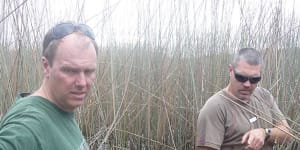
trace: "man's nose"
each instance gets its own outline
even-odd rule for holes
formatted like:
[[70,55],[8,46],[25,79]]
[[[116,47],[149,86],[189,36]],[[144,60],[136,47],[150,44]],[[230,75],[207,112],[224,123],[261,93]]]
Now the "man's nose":
[[250,87],[251,85],[250,81],[248,80],[242,84],[246,87]]
[[84,72],[80,72],[82,73],[79,73],[76,79],[75,84],[77,86],[85,86],[87,82],[86,81],[86,74],[85,76]]

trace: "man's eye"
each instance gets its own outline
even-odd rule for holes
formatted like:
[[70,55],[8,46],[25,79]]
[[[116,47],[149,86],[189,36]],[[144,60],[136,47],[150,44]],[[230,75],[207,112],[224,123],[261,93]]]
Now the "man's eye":
[[76,73],[77,71],[73,69],[68,68],[64,68],[63,71],[66,73]]
[[95,72],[95,70],[86,70],[85,73],[87,75],[89,75]]

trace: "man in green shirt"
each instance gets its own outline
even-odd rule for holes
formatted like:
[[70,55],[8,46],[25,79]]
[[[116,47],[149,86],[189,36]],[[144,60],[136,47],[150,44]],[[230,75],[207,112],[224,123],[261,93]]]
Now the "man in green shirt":
[[81,132],[77,123],[74,118],[74,110],[83,104],[92,85],[96,76],[97,60],[97,46],[93,32],[87,25],[68,22],[64,22],[56,25],[46,33],[43,43],[42,64],[44,77],[40,88],[31,94],[20,94],[15,102],[2,119],[0,125],[0,150],[85,150],[89,148]]

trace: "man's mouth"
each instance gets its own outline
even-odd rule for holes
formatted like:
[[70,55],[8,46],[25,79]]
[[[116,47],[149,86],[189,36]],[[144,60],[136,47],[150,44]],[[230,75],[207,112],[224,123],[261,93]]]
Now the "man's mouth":
[[240,94],[245,95],[250,95],[251,93],[251,91],[247,90],[240,90]]
[[85,97],[86,96],[86,92],[71,92],[72,95],[77,99],[81,99]]

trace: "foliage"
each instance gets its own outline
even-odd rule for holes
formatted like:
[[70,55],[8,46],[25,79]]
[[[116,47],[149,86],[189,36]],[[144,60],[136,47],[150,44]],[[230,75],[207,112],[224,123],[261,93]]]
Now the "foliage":
[[[228,84],[228,72],[227,67],[235,50],[241,47],[254,47],[261,50],[264,55],[265,63],[263,75],[263,80],[260,85],[269,89],[277,100],[280,108],[287,117],[296,137],[298,137],[299,125],[300,76],[299,63],[300,52],[299,45],[299,21],[294,15],[288,16],[284,14],[282,1],[258,3],[254,8],[245,1],[213,1],[211,5],[207,2],[202,2],[196,6],[191,4],[197,1],[189,1],[171,0],[169,11],[164,13],[171,15],[163,18],[164,8],[139,10],[136,32],[133,38],[125,42],[113,37],[110,28],[109,16],[103,13],[103,17],[97,16],[91,19],[95,22],[102,20],[109,20],[101,25],[92,26],[96,31],[100,48],[98,75],[94,86],[85,104],[77,110],[77,116],[80,126],[92,149],[193,149],[194,145],[196,124],[198,113],[207,98]],[[47,2],[41,4],[30,1],[21,2],[5,0],[0,3],[2,11],[0,26],[0,83],[1,87],[0,96],[0,117],[5,113],[14,100],[17,93],[22,92],[34,91],[39,87],[42,77],[42,72],[40,64],[41,46],[42,38],[47,28],[62,19],[74,20],[89,23],[82,13],[69,15],[73,17],[52,18],[50,6]],[[241,12],[239,25],[233,24],[232,20],[234,7],[238,7]],[[83,12],[85,1],[78,0],[73,8],[74,12]],[[140,1],[143,6],[153,1]],[[209,19],[204,10],[211,12]],[[282,145],[278,145],[276,149],[282,149]],[[293,145],[287,145],[287,149]],[[164,3],[160,0],[158,4]]]

